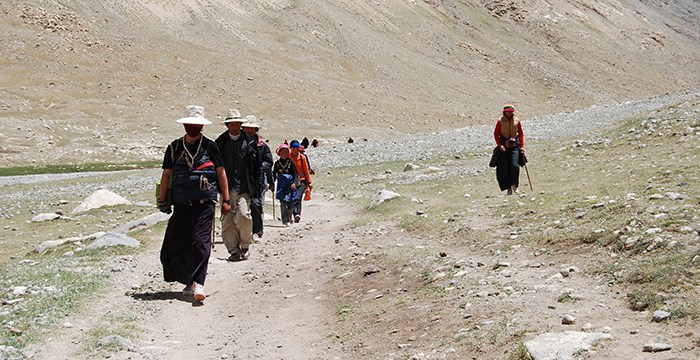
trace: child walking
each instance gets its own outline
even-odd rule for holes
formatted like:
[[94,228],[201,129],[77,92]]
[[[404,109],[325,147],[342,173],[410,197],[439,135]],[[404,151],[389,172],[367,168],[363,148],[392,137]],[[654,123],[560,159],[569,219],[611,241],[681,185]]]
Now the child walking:
[[282,223],[286,226],[290,225],[292,221],[292,214],[295,194],[300,182],[295,164],[289,156],[290,150],[289,145],[283,144],[275,151],[280,158],[273,164],[273,177],[277,183],[276,190],[276,199],[280,201],[281,219]]

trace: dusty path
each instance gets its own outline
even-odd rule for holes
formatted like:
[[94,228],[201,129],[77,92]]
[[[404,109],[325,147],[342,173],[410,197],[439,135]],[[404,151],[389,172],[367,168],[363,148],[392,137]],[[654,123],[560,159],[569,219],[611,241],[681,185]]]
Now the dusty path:
[[126,257],[114,260],[128,264],[113,279],[112,290],[86,310],[66,320],[72,325],[45,344],[37,354],[41,359],[73,359],[90,357],[84,349],[87,334],[99,326],[110,326],[104,322],[139,319],[132,324],[142,331],[135,342],[136,352],[123,351],[110,355],[111,359],[215,359],[230,358],[253,359],[329,359],[342,352],[329,338],[328,322],[334,318],[333,309],[329,309],[322,288],[332,275],[324,266],[329,250],[333,245],[332,234],[353,218],[353,211],[338,201],[329,200],[319,194],[304,210],[304,218],[301,223],[285,229],[275,221],[268,225],[262,239],[253,246],[250,260],[234,263],[225,261],[227,254],[223,244],[217,243],[213,252],[206,284],[207,298],[203,305],[192,304],[191,298],[180,295],[181,285],[164,283],[158,258],[161,233],[153,230],[151,248],[135,257]]

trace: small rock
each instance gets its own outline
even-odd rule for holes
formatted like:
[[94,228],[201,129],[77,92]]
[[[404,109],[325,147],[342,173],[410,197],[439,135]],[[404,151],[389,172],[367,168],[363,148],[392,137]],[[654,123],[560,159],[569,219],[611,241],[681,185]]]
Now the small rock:
[[506,262],[498,262],[492,266],[492,270],[496,270],[502,267],[510,267],[510,263]]
[[43,213],[37,215],[33,217],[31,221],[34,222],[39,222],[50,221],[55,220],[61,218],[61,215],[60,215],[56,213]]
[[591,208],[595,209],[597,208],[601,208],[605,206],[605,203],[598,203],[591,205]]
[[411,163],[407,163],[404,167],[404,172],[415,170],[421,167],[418,167],[420,166]]
[[446,252],[442,252],[442,250],[439,254],[440,257],[447,257],[447,253]]
[[648,343],[643,346],[643,352],[656,352],[667,351],[671,350],[672,346],[670,344],[664,343],[660,343],[650,342],[652,343]]
[[692,227],[688,226],[684,226],[679,229],[679,232],[684,233],[691,233],[695,230]]
[[564,314],[562,318],[561,323],[565,325],[571,325],[575,323],[576,319],[573,315],[568,314]]
[[686,195],[674,192],[668,192],[665,194],[669,199],[674,200],[683,200],[687,199],[687,197]]
[[645,231],[645,234],[649,235],[656,234],[663,232],[663,229],[659,228],[650,228]]
[[364,276],[367,276],[376,273],[380,272],[380,269],[377,267],[373,265],[369,266],[364,270]]
[[121,349],[133,352],[137,352],[137,348],[131,340],[125,338],[118,335],[108,335],[99,340],[98,343],[99,346],[104,347],[109,345],[114,344]]
[[12,294],[15,296],[20,296],[25,294],[27,290],[27,286],[17,286],[12,288]]
[[652,316],[652,321],[657,322],[661,322],[666,320],[670,318],[671,316],[672,315],[668,312],[662,310],[658,310],[654,312]]

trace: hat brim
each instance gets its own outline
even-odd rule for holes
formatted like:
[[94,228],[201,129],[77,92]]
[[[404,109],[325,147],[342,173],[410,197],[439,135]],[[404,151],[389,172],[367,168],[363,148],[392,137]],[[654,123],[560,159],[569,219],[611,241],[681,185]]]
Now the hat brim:
[[186,117],[178,120],[176,122],[181,124],[202,125],[207,125],[212,124],[212,122],[204,118],[198,117]]
[[515,112],[515,109],[511,108],[507,108],[502,110],[504,111],[502,112]]
[[247,119],[239,118],[229,118],[231,119],[226,119],[221,123],[225,124],[233,122],[247,123]]
[[261,128],[260,125],[253,123],[246,122],[248,123],[242,123],[242,127],[247,127],[260,129]]

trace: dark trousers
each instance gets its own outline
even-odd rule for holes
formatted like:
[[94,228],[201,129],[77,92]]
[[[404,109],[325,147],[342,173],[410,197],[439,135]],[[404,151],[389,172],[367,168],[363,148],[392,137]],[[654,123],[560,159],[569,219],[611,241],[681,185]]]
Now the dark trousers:
[[292,222],[292,213],[293,203],[290,202],[280,201],[280,205],[281,219],[282,223],[284,224]]
[[506,151],[501,153],[498,160],[498,164],[496,170],[497,179],[501,191],[506,190],[512,186],[512,185],[519,186],[519,166],[518,161],[520,153],[520,149],[516,146],[511,148],[506,148]]
[[215,203],[207,200],[204,204],[186,205],[174,205],[174,212],[168,222],[160,255],[160,260],[163,266],[164,278],[166,282],[176,281],[186,285],[191,285],[193,281],[204,285],[207,272],[208,263],[211,252],[212,229],[215,210]]
[[301,215],[302,209],[302,203],[306,188],[306,183],[305,181],[301,181],[301,185],[296,188],[296,191],[293,202],[293,209],[292,211],[294,215]]

